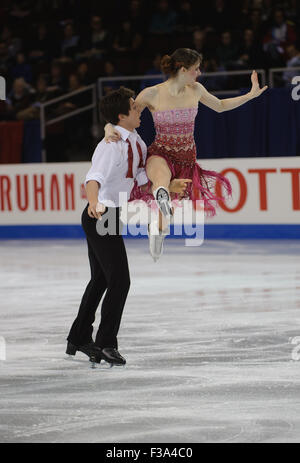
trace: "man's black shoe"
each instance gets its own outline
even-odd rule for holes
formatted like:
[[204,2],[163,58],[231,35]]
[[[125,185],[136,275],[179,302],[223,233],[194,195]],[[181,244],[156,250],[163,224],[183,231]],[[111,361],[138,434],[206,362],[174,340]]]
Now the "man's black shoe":
[[102,349],[96,348],[90,357],[90,361],[96,363],[100,363],[102,359],[103,360],[113,365],[125,365],[126,361],[124,357],[122,357],[116,348],[107,347]]
[[66,352],[66,354],[75,356],[77,351],[79,351],[85,354],[90,357],[90,356],[94,354],[95,350],[95,345],[93,341],[90,342],[90,343],[79,346],[76,346],[70,342],[68,342]]

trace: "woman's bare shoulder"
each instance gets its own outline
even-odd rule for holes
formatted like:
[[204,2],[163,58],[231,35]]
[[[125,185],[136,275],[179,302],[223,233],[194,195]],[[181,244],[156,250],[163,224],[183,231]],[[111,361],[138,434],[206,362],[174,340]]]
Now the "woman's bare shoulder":
[[194,92],[198,97],[202,97],[201,96],[205,90],[205,89],[202,84],[199,83],[199,82],[195,82],[189,86],[192,92]]
[[158,88],[157,89],[158,85],[154,85],[156,86],[147,87],[140,92],[138,96],[138,97],[142,97],[145,100],[151,100],[157,96],[158,94],[159,89]]
[[159,91],[157,87],[158,87],[158,85],[154,85],[156,86],[147,87],[141,91],[138,95],[136,99],[136,102],[142,105],[142,107],[146,107],[147,106],[152,111],[155,106],[155,101],[157,98]]

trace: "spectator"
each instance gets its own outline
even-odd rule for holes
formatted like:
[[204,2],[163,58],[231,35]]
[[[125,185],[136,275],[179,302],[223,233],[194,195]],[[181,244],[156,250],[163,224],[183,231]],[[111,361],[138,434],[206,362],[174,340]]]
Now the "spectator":
[[88,65],[86,61],[83,61],[78,65],[77,70],[77,75],[79,79],[80,84],[84,86],[90,85],[93,81],[92,77],[90,73]]
[[80,83],[80,81],[78,75],[74,73],[73,73],[69,75],[69,86],[68,91],[71,92],[78,90],[84,86]]
[[[221,76],[217,76],[201,75],[199,80],[205,87],[209,91],[215,91],[222,90],[226,89],[226,84],[227,78],[225,75]],[[202,74],[213,72],[218,72],[226,70],[218,63],[216,58],[210,57],[212,58],[207,59],[203,61],[202,70]]]
[[234,69],[235,67],[235,62],[238,58],[238,45],[235,43],[233,43],[232,36],[230,31],[226,31],[222,33],[221,39],[221,43],[217,49],[217,57],[220,64],[227,70]]
[[149,28],[149,32],[153,34],[171,34],[175,30],[177,15],[175,11],[171,9],[168,0],[157,0],[156,12],[152,15]]
[[50,99],[51,99],[51,93],[47,89],[47,80],[45,75],[39,75],[36,84],[36,92],[33,96],[33,101],[31,105],[24,109],[18,112],[17,118],[20,120],[32,120],[40,118],[40,109],[41,103],[43,103]]
[[87,36],[83,39],[81,49],[83,50],[80,55],[82,57],[95,58],[100,59],[106,54],[110,47],[110,37],[108,32],[103,26],[103,22],[101,16],[92,16],[91,21],[91,30]]
[[198,29],[193,32],[191,48],[195,50],[205,58],[207,50],[206,49],[206,32],[203,30]]
[[260,7],[262,21],[265,22],[269,21],[272,15],[273,3],[274,3],[273,0],[263,0],[262,2],[261,9]]
[[8,53],[10,57],[14,58],[19,51],[21,50],[22,46],[22,40],[19,38],[15,37],[14,38],[11,30],[8,26],[4,26],[2,30],[1,36],[0,38],[1,42],[5,42],[5,43],[7,47]]
[[254,40],[257,42],[262,42],[263,37],[265,33],[266,25],[266,24],[263,20],[263,18],[260,10],[258,9],[253,9],[251,12],[245,28],[247,28],[253,30],[254,36]]
[[[85,97],[84,93],[79,93],[79,94],[71,97],[68,101],[64,101],[64,102],[60,104],[57,110],[58,114],[63,114],[74,110],[84,105],[86,97]],[[81,88],[83,88],[83,86],[80,82],[78,75],[72,72],[69,76],[68,87],[67,91],[68,93],[73,92],[80,89]]]
[[78,51],[79,36],[75,34],[73,26],[71,23],[67,23],[64,28],[64,38],[61,44],[61,54],[63,58],[66,58],[73,59]]
[[220,43],[220,37],[216,32],[211,26],[208,26],[203,29],[202,29],[205,36],[205,49],[203,49],[202,53],[205,54],[205,58],[213,58],[217,59],[217,55],[216,51]]
[[162,56],[158,53],[156,53],[154,57],[152,62],[153,66],[148,70],[145,73],[146,76],[157,75],[161,74],[161,78],[149,79],[144,79],[141,83],[140,90],[142,90],[147,87],[151,86],[156,85],[163,82],[164,80],[164,75],[161,70],[160,65]]
[[242,15],[248,19],[251,12],[251,11],[255,10],[259,12],[262,21],[267,21],[270,19],[274,5],[274,0],[244,0],[242,3]]
[[273,18],[273,22],[263,40],[264,44],[264,49],[268,54],[270,58],[270,64],[275,66],[277,65],[281,66],[286,56],[285,54],[285,50],[287,46],[295,42],[297,37],[295,29],[293,24],[286,20],[283,10],[278,8],[274,12]]
[[243,40],[241,46],[239,50],[239,58],[237,62],[238,67],[245,69],[253,69],[265,66],[264,65],[264,56],[263,52],[262,47],[255,43],[253,30],[249,29],[245,29],[243,35]]
[[[286,67],[289,68],[296,67],[300,67],[300,52],[296,45],[294,44],[290,44],[292,45],[288,45],[286,51],[288,59],[286,63]],[[285,81],[286,85],[290,85],[293,78],[293,77],[298,76],[300,75],[300,70],[294,71],[285,71],[283,74],[283,80]]]
[[29,57],[31,61],[35,63],[40,62],[45,62],[59,55],[59,50],[58,43],[54,35],[51,36],[45,24],[41,22],[33,36],[29,40],[26,45],[26,50]]
[[299,28],[300,11],[300,7],[299,0],[289,0],[289,4],[287,9],[286,10],[286,14],[288,19],[293,22],[297,24]]
[[29,107],[33,99],[28,87],[28,86],[22,77],[14,80],[13,87],[6,100],[7,106],[7,111],[10,119],[14,119],[18,118],[18,113],[23,110]]
[[113,44],[113,48],[115,52],[123,54],[131,55],[141,47],[142,41],[142,35],[137,32],[133,30],[131,22],[128,20],[122,21],[122,23],[120,32],[116,36]]
[[230,11],[229,7],[226,4],[224,0],[214,0],[212,6],[208,9],[207,20],[205,26],[209,25],[215,29],[217,33],[221,33],[225,29],[230,28],[235,18],[233,11]]
[[16,78],[23,77],[25,81],[29,84],[32,82],[32,71],[31,66],[30,64],[26,62],[24,53],[20,52],[18,52],[16,58],[16,63],[15,65],[12,69],[12,77],[15,81]]
[[48,84],[46,75],[42,74],[40,74],[37,79],[36,84],[36,92],[34,96],[34,104],[47,102],[46,101],[53,98],[52,92],[48,90]]
[[[89,129],[92,123],[91,112],[83,112],[76,115],[72,115],[70,118],[65,120],[64,125],[66,138],[69,148],[73,154],[79,149],[77,148],[85,149],[87,140],[90,136]],[[67,113],[91,104],[91,94],[88,90],[87,92],[82,92],[70,97],[67,102],[65,102],[60,106],[59,110],[62,114]],[[82,89],[83,87],[77,74],[73,73],[69,75],[69,83],[68,92],[73,92]]]
[[[104,95],[105,95],[118,88],[119,88],[120,84],[118,81],[110,80],[112,81],[104,81],[103,84],[103,89]],[[102,77],[114,77],[117,75],[115,71],[115,65],[110,61],[106,61],[104,64],[104,76]]]
[[60,94],[66,91],[67,86],[65,77],[63,76],[61,64],[57,61],[53,61],[51,65],[50,74],[50,78],[49,82],[48,91],[52,92],[53,93]]
[[130,0],[128,14],[128,20],[131,22],[133,30],[140,33],[144,33],[144,32],[147,28],[147,15],[146,6],[142,4],[142,0]]
[[185,0],[179,3],[179,9],[176,29],[178,32],[185,33],[192,32],[195,28],[197,23],[197,19],[192,7],[191,1],[187,0]]

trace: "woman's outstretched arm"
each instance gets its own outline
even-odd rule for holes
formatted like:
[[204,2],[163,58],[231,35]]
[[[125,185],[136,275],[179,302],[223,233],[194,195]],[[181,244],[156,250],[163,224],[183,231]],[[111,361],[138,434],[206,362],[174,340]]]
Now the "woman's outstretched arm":
[[261,95],[268,87],[267,86],[260,88],[256,71],[253,71],[251,77],[252,87],[249,93],[241,96],[221,100],[216,97],[208,92],[202,84],[198,83],[195,84],[199,97],[199,101],[215,111],[220,113],[226,111],[232,110]]

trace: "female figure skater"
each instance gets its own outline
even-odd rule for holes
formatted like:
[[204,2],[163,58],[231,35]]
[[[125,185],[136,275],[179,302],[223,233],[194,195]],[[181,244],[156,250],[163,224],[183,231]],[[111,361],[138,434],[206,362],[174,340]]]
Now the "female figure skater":
[[[196,161],[196,149],[194,137],[194,123],[198,110],[198,103],[200,102],[219,113],[234,109],[259,96],[266,90],[267,86],[260,88],[257,74],[254,70],[251,76],[252,87],[250,92],[241,96],[221,100],[207,91],[197,80],[201,73],[200,68],[202,57],[196,51],[186,48],[176,50],[171,56],[165,55],[161,62],[161,69],[169,77],[165,82],[146,88],[140,92],[135,101],[139,106],[141,111],[147,108],[151,111],[156,131],[155,141],[148,148],[146,170],[149,180],[149,190],[142,192],[136,187],[132,192],[131,199],[142,199],[148,202],[154,198],[162,214],[167,218],[172,215],[170,200],[169,186],[172,179],[177,178],[192,179],[191,183],[186,183],[185,195],[172,194],[171,199],[189,199],[195,201],[199,198],[203,200],[206,213],[210,215],[215,215],[214,201],[224,199],[214,195],[214,185],[217,180],[224,186],[227,192],[231,195],[231,187],[229,182],[226,178],[215,172],[202,169]],[[117,141],[121,135],[108,123],[105,128],[106,140]],[[165,235],[163,229],[161,219],[159,225],[158,243],[156,242],[156,253],[158,248],[162,249],[162,242]],[[152,189],[150,189],[150,182],[152,182]]]

